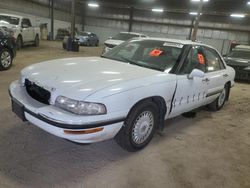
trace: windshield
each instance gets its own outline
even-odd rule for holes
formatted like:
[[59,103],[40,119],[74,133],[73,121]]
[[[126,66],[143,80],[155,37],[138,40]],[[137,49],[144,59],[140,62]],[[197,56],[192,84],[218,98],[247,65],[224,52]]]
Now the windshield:
[[120,33],[118,34],[113,37],[112,38],[112,39],[117,40],[127,41],[128,40],[135,37],[137,37],[139,36],[135,34],[125,33]]
[[126,42],[114,48],[108,52],[103,55],[102,57],[114,60],[116,60],[132,64],[139,66],[156,70],[169,72],[173,67],[176,63],[182,51],[183,45],[181,44],[162,41],[154,40],[145,40],[139,39],[135,40],[131,40]]
[[232,52],[228,54],[228,57],[234,58],[249,59],[250,59],[250,49],[249,51],[247,50],[236,50],[232,51]]
[[89,34],[85,32],[78,32],[77,35],[80,36],[88,36]]
[[10,24],[14,25],[18,25],[19,23],[19,18],[10,16],[0,15],[0,23]]

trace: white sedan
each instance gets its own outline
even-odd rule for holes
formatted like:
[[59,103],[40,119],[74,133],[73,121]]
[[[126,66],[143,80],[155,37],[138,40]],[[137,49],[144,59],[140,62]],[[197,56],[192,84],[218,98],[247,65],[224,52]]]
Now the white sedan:
[[20,79],[11,83],[9,91],[12,103],[12,109],[22,120],[27,121],[54,135],[79,143],[91,143],[115,138],[122,147],[130,151],[140,150],[150,142],[156,129],[162,129],[164,125],[164,120],[174,117],[202,106],[207,105],[214,110],[220,110],[229,97],[230,90],[234,83],[235,72],[233,68],[227,66],[219,53],[212,47],[202,44],[189,41],[153,38],[133,39],[118,46],[100,57],[84,57],[53,60],[32,65],[22,70]]

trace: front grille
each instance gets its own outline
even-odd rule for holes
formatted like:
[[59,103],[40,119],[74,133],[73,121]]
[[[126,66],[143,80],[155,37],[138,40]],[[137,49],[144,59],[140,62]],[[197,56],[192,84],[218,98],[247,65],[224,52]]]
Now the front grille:
[[34,83],[33,83],[27,79],[25,79],[25,85],[27,93],[34,99],[42,103],[46,104],[50,104],[49,102],[51,95],[51,93],[43,88],[39,86]]
[[105,43],[105,45],[109,48],[113,48],[117,45],[112,45],[112,44]]

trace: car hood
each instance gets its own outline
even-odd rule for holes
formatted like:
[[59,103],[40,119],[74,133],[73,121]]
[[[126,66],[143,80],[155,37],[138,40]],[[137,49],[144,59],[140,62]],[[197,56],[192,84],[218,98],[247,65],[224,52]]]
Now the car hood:
[[250,60],[246,59],[236,58],[232,58],[228,57],[226,58],[225,59],[225,60],[227,64],[227,65],[231,66],[229,65],[234,66],[241,66],[245,67],[250,66]]
[[110,39],[108,40],[107,41],[106,39],[105,44],[110,44],[116,46],[121,44],[125,41],[121,40],[118,40]]
[[115,86],[113,85],[121,84],[128,81],[147,77],[153,75],[162,74],[162,72],[141,67],[122,62],[117,61],[99,57],[81,57],[77,58],[71,58],[48,61],[32,65],[26,68],[21,71],[22,83],[27,79],[33,82],[51,92],[51,99],[52,103],[58,95],[63,95],[70,98],[78,100],[83,100],[87,97],[96,92],[105,88]]

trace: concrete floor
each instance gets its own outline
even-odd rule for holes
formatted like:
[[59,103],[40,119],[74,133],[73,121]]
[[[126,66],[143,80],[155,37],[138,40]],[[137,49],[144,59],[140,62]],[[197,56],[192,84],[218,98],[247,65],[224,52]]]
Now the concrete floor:
[[19,51],[12,68],[4,72],[0,72],[0,174],[0,188],[27,188],[31,187],[40,188],[54,187],[63,188],[69,187],[73,188],[104,187],[110,188],[135,187],[152,188],[150,187],[191,188],[210,187],[243,188],[250,188],[250,84],[237,83],[232,91],[230,100],[220,112],[211,112],[204,110],[199,110],[196,117],[192,119],[180,117],[167,121],[163,135],[156,134],[151,143],[142,151],[135,153],[129,153],[123,150],[112,140],[89,145],[78,145],[51,135],[30,124],[21,122],[11,111],[8,93],[8,86],[12,80],[18,79],[20,70],[27,65],[45,60],[66,57],[99,55],[102,49],[95,47],[91,48],[81,47],[81,53],[66,52],[61,49],[61,42],[42,42],[39,48],[27,47]]

